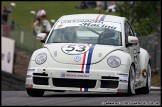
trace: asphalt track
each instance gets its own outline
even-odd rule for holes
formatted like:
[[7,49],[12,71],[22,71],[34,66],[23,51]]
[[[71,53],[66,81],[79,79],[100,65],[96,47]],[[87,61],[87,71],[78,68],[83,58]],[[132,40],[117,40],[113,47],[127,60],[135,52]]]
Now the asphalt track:
[[155,91],[151,90],[149,94],[145,94],[129,96],[112,94],[105,93],[87,92],[69,92],[69,91],[62,93],[60,92],[46,91],[43,97],[31,97],[27,95],[26,91],[1,91],[1,102],[2,106],[93,106],[116,105],[148,105],[157,106],[161,105],[161,91]]

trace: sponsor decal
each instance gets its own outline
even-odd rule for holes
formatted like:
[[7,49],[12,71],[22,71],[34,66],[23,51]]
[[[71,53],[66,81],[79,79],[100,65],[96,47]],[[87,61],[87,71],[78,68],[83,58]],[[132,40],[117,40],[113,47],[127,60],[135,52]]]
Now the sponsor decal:
[[68,78],[74,78],[72,77],[77,78],[89,78],[89,74],[81,73],[61,73],[61,77]]
[[105,25],[107,24],[102,24],[90,23],[83,23],[78,25],[83,26],[85,26],[98,27],[111,29],[116,30],[117,27],[113,26]]
[[84,22],[89,23],[103,23],[103,21],[102,20],[98,20],[88,19],[77,19],[75,20],[62,20],[61,23],[86,23]]
[[38,68],[28,68],[27,75],[31,75],[38,70],[36,69]]
[[56,29],[57,29],[73,26],[87,26],[98,27],[112,29],[118,31],[122,32],[121,31],[121,25],[118,23],[116,23],[105,21],[104,20],[106,16],[107,15],[98,15],[95,20],[93,19],[83,19],[69,20],[65,20],[59,21],[55,28]]
[[123,76],[128,76],[128,73],[116,73],[116,75]]
[[121,82],[119,83],[128,83],[128,80],[121,80],[122,79],[118,80]]
[[119,78],[119,80],[120,84],[127,84],[128,82],[128,78],[129,74],[127,73],[116,73],[116,76],[120,77]]
[[7,54],[7,62],[10,63],[11,55],[11,53],[9,51]]
[[61,25],[58,25],[58,29],[59,28],[63,27],[63,24],[59,24]]
[[119,82],[122,83],[128,83],[128,77],[124,77],[120,76],[119,78]]
[[27,75],[27,77],[25,77],[31,79],[32,77],[32,75]]

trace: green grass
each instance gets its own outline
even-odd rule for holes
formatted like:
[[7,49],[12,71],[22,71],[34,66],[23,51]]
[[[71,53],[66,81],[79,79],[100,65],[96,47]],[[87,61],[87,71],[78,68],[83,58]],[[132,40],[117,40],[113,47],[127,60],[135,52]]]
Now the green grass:
[[[36,41],[33,35],[32,28],[33,30],[33,22],[34,18],[30,11],[33,10],[37,12],[41,7],[45,9],[47,13],[48,17],[48,20],[54,19],[56,20],[63,15],[73,14],[90,13],[98,13],[100,12],[94,9],[95,8],[87,9],[78,9],[74,8],[78,5],[79,5],[80,1],[13,1],[16,3],[16,7],[12,10],[14,11],[9,15],[9,22],[10,24],[11,20],[14,20],[17,26],[18,25],[20,27],[15,30],[17,31],[11,32],[11,38],[15,40],[16,48],[20,48],[27,51],[32,52],[36,49],[37,49],[43,46],[42,45],[39,41]],[[3,9],[4,6],[9,6],[11,2],[9,1],[2,1],[1,5],[1,9]],[[20,44],[20,37],[21,31],[24,31],[24,44]],[[105,11],[103,10],[100,11],[101,14],[105,14]]]
[[[86,9],[80,10],[82,9],[76,9],[75,6],[78,5],[79,5],[79,1],[59,1],[61,2],[55,1],[21,1],[23,2],[18,1],[14,3],[16,3],[16,7],[14,8],[13,13],[10,14],[9,18],[12,19],[26,31],[30,31],[32,26],[33,17],[30,11],[33,10],[37,12],[42,6],[45,9],[48,15],[48,19],[54,19],[56,20],[63,15],[71,14],[88,13],[97,13],[99,12],[94,9],[95,8],[91,9]],[[3,1],[2,4],[1,8],[3,8],[4,5],[9,6],[10,2],[8,1]],[[101,11],[101,13],[104,13],[104,11]]]

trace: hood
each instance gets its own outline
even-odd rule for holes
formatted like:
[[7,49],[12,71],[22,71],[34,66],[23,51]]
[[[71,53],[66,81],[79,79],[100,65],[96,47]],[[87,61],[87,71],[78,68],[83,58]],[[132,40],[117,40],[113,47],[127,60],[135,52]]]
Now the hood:
[[121,47],[105,45],[101,45],[95,44],[96,45],[91,44],[87,44],[69,43],[52,43],[50,44],[45,44],[44,47],[48,49],[49,53],[50,53],[54,60],[60,63],[69,64],[81,64],[79,65],[87,64],[91,64],[96,63],[102,60],[107,55],[111,52],[118,49],[121,49]]

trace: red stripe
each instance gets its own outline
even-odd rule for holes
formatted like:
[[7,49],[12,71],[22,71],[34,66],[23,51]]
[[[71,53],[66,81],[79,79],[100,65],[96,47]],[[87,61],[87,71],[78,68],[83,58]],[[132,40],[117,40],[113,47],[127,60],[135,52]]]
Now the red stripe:
[[84,74],[84,67],[86,55],[86,52],[84,52],[83,60],[82,65],[82,71]]
[[82,88],[80,88],[81,93],[82,92]]
[[96,19],[97,21],[100,15],[98,15]]

